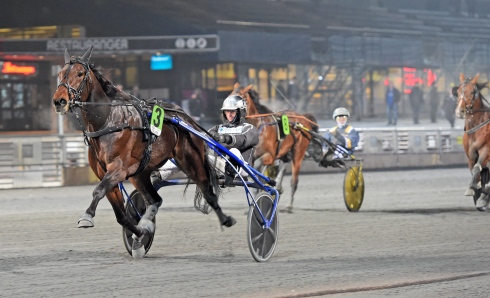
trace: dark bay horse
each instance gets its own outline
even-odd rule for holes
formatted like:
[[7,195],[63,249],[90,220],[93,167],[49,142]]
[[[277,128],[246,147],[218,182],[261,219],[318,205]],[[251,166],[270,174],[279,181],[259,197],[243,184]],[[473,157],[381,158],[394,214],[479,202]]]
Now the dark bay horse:
[[464,74],[460,73],[460,85],[457,90],[458,104],[455,113],[460,118],[465,119],[464,129],[463,144],[468,160],[469,168],[472,174],[468,190],[466,191],[465,195],[474,197],[477,210],[483,211],[487,208],[490,196],[490,186],[484,187],[489,181],[490,155],[490,104],[482,95],[480,91],[487,86],[487,83],[483,84],[478,83],[479,73],[473,78],[466,79]]
[[[145,252],[140,242],[143,236],[153,232],[155,227],[152,221],[162,203],[162,199],[152,185],[150,179],[151,173],[160,167],[170,158],[174,158],[179,166],[200,189],[209,205],[215,210],[221,225],[229,227],[236,223],[231,216],[225,215],[218,204],[218,186],[214,169],[205,156],[206,143],[195,135],[170,122],[168,117],[178,117],[197,130],[202,131],[194,120],[178,106],[169,103],[157,102],[164,110],[164,118],[159,118],[163,123],[160,135],[149,131],[147,113],[151,112],[145,108],[154,104],[136,98],[120,91],[109,81],[90,62],[92,47],[81,57],[70,56],[67,49],[65,53],[65,63],[58,75],[59,84],[52,100],[56,113],[63,115],[73,111],[78,116],[77,109],[81,110],[81,118],[85,124],[84,136],[89,149],[89,163],[93,171],[101,181],[93,191],[93,201],[79,222],[79,227],[92,227],[98,202],[106,195],[112,207],[118,223],[133,232],[133,258],[143,257]],[[128,178],[142,196],[147,206],[146,211],[138,225],[133,224],[125,212],[123,197],[117,185]]]
[[[247,121],[255,126],[259,129],[259,142],[254,151],[254,167],[258,168],[260,165],[267,166],[273,165],[275,160],[279,160],[283,161],[279,169],[276,180],[278,190],[282,189],[282,181],[287,163],[291,162],[292,165],[291,170],[292,175],[291,184],[291,198],[289,203],[286,208],[286,212],[292,212],[293,207],[294,195],[297,189],[300,168],[312,136],[307,132],[311,130],[317,132],[318,128],[315,117],[310,114],[300,114],[294,111],[287,110],[287,111],[274,112],[259,102],[259,94],[254,90],[252,85],[244,87],[236,82],[232,95],[238,95],[247,100]],[[280,119],[283,114],[288,116],[290,124],[290,134],[281,138],[279,129]]]

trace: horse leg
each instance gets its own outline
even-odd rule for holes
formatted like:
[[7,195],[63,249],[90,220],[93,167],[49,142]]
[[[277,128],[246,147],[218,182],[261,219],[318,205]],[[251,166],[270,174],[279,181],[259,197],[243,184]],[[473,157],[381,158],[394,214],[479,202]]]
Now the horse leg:
[[473,196],[478,188],[478,182],[480,181],[481,177],[482,166],[481,165],[486,156],[486,154],[484,154],[479,156],[477,161],[474,165],[471,171],[472,173],[472,177],[470,181],[469,187],[465,193],[465,196]]
[[293,158],[291,170],[291,174],[292,176],[290,184],[291,186],[291,197],[290,202],[286,207],[285,211],[289,212],[287,213],[292,213],[294,197],[295,192],[296,192],[299,179],[299,172],[301,164],[301,160],[299,162]]
[[284,190],[282,186],[282,184],[285,172],[288,164],[281,160],[279,160],[279,168],[278,173],[276,179],[276,189],[278,190],[279,194],[282,194]]
[[146,233],[154,233],[155,227],[153,220],[163,202],[162,198],[152,184],[150,177],[153,171],[151,170],[147,170],[134,177],[130,178],[130,181],[140,194],[145,202],[146,206],[146,210],[139,221],[137,226],[144,230],[144,235],[139,235],[133,232],[132,253],[133,258],[142,258],[145,254],[145,250],[142,243],[143,238]]

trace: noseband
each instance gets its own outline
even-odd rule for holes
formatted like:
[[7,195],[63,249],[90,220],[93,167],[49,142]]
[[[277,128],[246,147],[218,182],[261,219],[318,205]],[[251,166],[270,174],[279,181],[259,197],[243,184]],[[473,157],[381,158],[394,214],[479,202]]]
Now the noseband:
[[[88,79],[90,84],[93,82],[89,74],[90,72],[90,68],[88,64],[84,62],[79,59],[70,59],[70,61],[64,64],[70,64],[62,79],[60,83],[58,84],[57,89],[61,86],[66,88],[68,91],[69,99],[68,97],[70,109],[73,107],[78,105],[77,102],[80,102],[83,89],[85,86]],[[83,66],[85,70],[85,74],[83,80],[76,89],[69,85],[68,80],[68,76],[73,67],[77,63]]]

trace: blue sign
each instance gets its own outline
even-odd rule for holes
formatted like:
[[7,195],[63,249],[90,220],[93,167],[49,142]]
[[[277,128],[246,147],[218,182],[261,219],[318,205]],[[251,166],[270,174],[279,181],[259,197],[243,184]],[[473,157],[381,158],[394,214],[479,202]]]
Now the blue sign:
[[150,66],[151,70],[169,70],[173,68],[172,57],[171,55],[165,54],[163,55],[153,55],[151,58],[150,62]]

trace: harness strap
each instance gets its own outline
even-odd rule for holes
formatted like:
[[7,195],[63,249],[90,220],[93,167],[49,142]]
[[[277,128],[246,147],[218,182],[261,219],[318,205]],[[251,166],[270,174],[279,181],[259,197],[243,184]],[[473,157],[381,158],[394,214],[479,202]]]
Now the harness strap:
[[91,138],[95,138],[99,137],[103,135],[110,134],[110,133],[122,131],[122,130],[130,127],[129,124],[124,123],[126,124],[121,124],[116,126],[104,128],[104,129],[94,132],[86,132],[85,135]]
[[490,118],[485,121],[479,124],[471,129],[467,131],[464,132],[467,134],[471,134],[475,132],[481,128],[489,123],[490,123]]

